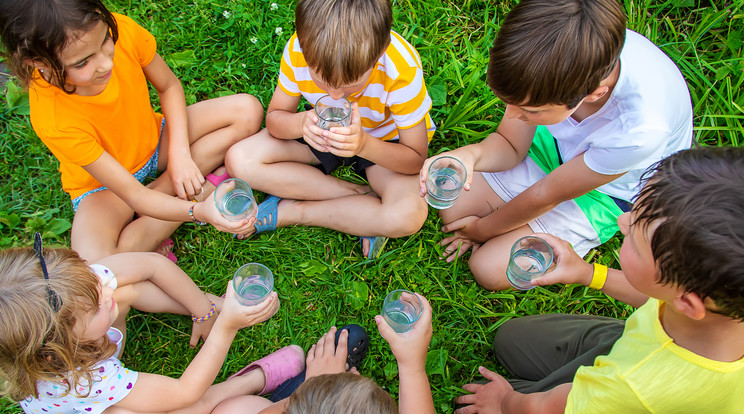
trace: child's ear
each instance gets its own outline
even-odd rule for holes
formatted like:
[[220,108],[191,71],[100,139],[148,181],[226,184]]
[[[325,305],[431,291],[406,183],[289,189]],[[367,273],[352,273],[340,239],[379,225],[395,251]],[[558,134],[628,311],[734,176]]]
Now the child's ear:
[[694,320],[700,320],[705,317],[707,310],[704,301],[697,293],[691,292],[679,292],[672,301],[672,306],[679,312],[684,314]]
[[594,102],[600,99],[607,94],[610,90],[609,86],[603,85],[598,86],[594,91],[584,98],[585,103],[586,102]]

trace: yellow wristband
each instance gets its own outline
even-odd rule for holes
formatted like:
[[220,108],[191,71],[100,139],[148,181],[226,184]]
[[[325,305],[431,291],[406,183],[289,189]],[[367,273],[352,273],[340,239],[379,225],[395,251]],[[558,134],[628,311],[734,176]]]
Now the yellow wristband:
[[594,289],[598,290],[602,289],[605,284],[607,277],[608,271],[608,267],[600,264],[594,263],[594,270],[592,280],[588,287]]

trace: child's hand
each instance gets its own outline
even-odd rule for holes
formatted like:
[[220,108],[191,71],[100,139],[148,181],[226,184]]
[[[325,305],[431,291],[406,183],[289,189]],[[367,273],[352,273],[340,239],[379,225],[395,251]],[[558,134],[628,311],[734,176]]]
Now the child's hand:
[[375,316],[375,321],[378,325],[378,329],[382,337],[388,342],[393,353],[398,363],[399,368],[399,372],[405,372],[420,371],[425,369],[426,356],[432,336],[432,309],[425,297],[417,293],[417,297],[421,300],[423,307],[421,316],[414,326],[412,330],[399,334],[394,331],[380,315]]
[[480,218],[476,216],[466,216],[442,227],[442,233],[454,232],[454,234],[443,239],[439,245],[446,246],[443,253],[443,257],[447,262],[451,262],[466,252],[470,249],[474,252],[481,246],[482,242],[477,238],[476,223]]
[[337,156],[342,157],[352,157],[360,154],[364,148],[366,141],[369,136],[363,129],[361,125],[361,118],[357,102],[352,102],[351,124],[347,127],[332,127],[330,130],[322,132],[328,151]]
[[214,324],[218,317],[219,312],[215,310],[215,314],[210,317],[207,321],[201,322],[193,322],[192,328],[192,332],[189,344],[191,348],[195,348],[198,344],[200,339],[205,342]]
[[421,197],[423,197],[427,194],[426,184],[429,168],[432,162],[443,156],[447,156],[455,158],[461,162],[465,168],[467,173],[466,181],[463,185],[463,190],[468,191],[470,190],[472,181],[474,176],[474,160],[470,153],[464,150],[463,150],[464,147],[459,149],[442,153],[426,159],[419,173],[419,192]]
[[313,345],[307,353],[306,366],[307,370],[306,374],[306,378],[312,377],[325,374],[332,374],[345,372],[346,368],[347,350],[348,333],[345,329],[339,336],[338,346],[334,346],[335,336],[337,328],[333,326],[328,332],[323,335],[315,345]]
[[323,129],[317,126],[318,118],[313,109],[304,112],[303,123],[302,128],[304,141],[313,148],[321,152],[328,152],[328,148],[326,146],[326,140],[322,135],[324,131]]
[[205,200],[196,204],[193,211],[194,215],[197,219],[211,224],[217,229],[221,231],[236,234],[245,234],[252,233],[256,222],[256,217],[252,216],[238,221],[230,221],[223,217],[216,207],[214,197],[214,193]]
[[193,200],[195,196],[199,195],[202,191],[202,184],[206,181],[198,167],[189,154],[185,154],[180,157],[174,157],[169,159],[168,164],[167,171],[169,175],[175,192],[178,198],[186,200]]
[[554,260],[554,268],[541,277],[531,281],[531,285],[540,286],[549,285],[557,283],[570,284],[576,283],[588,286],[592,280],[593,272],[593,266],[582,259],[572,248],[568,242],[548,234],[538,233],[535,236],[542,238],[550,245],[553,250]]
[[456,414],[487,413],[502,413],[501,405],[502,401],[509,393],[514,392],[512,387],[506,379],[495,373],[483,367],[479,367],[480,374],[490,382],[484,384],[474,383],[464,385],[463,389],[472,393],[458,397],[454,400],[458,404],[471,404],[455,411]]
[[271,318],[278,311],[280,302],[276,292],[272,292],[264,301],[257,305],[249,306],[241,305],[237,300],[237,294],[234,290],[232,283],[228,283],[226,296],[220,316],[220,321],[224,318],[230,329],[238,330],[247,327],[255,325]]

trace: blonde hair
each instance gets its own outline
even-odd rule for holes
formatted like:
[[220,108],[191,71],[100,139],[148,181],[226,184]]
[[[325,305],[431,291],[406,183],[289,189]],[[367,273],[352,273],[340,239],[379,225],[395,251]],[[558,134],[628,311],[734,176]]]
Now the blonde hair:
[[283,414],[314,414],[337,413],[373,414],[398,414],[397,406],[393,398],[373,381],[363,376],[345,372],[346,373],[320,375],[307,380],[290,396],[288,405]]
[[330,87],[339,87],[359,80],[368,70],[372,69],[390,42],[390,32],[392,24],[392,8],[389,0],[300,0],[295,11],[295,23],[298,40],[309,68],[316,72]]
[[[75,327],[81,317],[98,308],[100,281],[78,254],[68,249],[44,249],[43,256],[48,270],[49,280],[44,279],[39,258],[31,248],[16,248],[0,251],[0,344],[0,393],[17,402],[30,396],[38,398],[37,381],[57,382],[66,386],[68,392],[75,389],[80,382],[92,384],[93,366],[99,362],[114,355],[117,347],[105,336],[95,340],[83,340],[77,337]],[[56,312],[50,304],[47,287],[59,297],[61,305]]]

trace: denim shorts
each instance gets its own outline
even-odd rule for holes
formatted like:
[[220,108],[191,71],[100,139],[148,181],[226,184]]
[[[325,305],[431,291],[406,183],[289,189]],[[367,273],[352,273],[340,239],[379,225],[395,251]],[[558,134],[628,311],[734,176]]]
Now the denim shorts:
[[[159,138],[158,145],[153,154],[144,166],[133,174],[133,177],[142,183],[148,178],[157,176],[157,168],[158,164],[160,140],[162,139],[162,131],[165,125],[165,118],[162,119],[161,126],[161,134]],[[72,200],[72,205],[75,212],[84,198],[92,194],[100,191],[107,190],[107,187],[102,186],[86,192]]]

